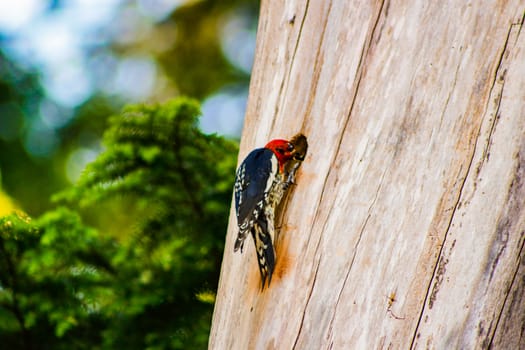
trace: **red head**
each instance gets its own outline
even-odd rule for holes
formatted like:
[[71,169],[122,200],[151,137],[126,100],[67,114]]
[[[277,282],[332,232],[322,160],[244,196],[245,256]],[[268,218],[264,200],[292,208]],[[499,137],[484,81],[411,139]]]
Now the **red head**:
[[289,141],[281,139],[275,139],[266,144],[265,148],[272,150],[278,159],[279,163],[280,172],[282,172],[285,163],[293,157],[293,153],[294,147]]

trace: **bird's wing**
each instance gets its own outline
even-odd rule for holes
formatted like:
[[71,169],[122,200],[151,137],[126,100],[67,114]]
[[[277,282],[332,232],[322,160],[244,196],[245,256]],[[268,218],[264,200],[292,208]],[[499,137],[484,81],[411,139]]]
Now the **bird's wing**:
[[235,190],[235,202],[238,224],[240,225],[252,216],[256,209],[262,209],[257,208],[272,185],[278,172],[278,161],[276,156],[270,149],[260,148],[251,152],[242,163],[237,172]]

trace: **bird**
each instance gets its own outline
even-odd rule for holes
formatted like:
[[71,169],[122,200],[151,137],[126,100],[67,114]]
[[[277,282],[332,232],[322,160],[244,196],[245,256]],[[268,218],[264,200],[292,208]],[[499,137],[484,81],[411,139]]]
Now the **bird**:
[[290,140],[276,139],[270,141],[262,148],[255,149],[248,154],[237,170],[235,179],[234,192],[236,213],[239,231],[234,246],[234,252],[240,250],[242,254],[246,237],[250,232],[254,241],[262,285],[263,290],[268,279],[268,287],[269,287],[275,266],[276,256],[273,243],[275,239],[275,214],[277,209],[290,185],[295,182],[295,174],[299,166],[305,158],[307,150],[307,144],[306,137],[302,134],[298,134]]

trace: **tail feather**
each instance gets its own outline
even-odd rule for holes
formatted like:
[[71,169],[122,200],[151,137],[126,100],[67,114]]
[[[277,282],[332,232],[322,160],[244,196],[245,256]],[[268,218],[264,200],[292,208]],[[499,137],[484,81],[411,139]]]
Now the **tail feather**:
[[268,232],[267,223],[263,220],[258,220],[257,224],[253,226],[251,231],[254,239],[258,263],[262,283],[261,288],[263,291],[267,278],[269,288],[275,266],[275,254],[271,236]]
[[243,250],[244,242],[246,237],[246,233],[242,233],[241,230],[238,234],[237,238],[234,245],[234,252],[237,252],[239,249],[240,248],[242,254]]
[[237,252],[240,247],[241,253],[243,252],[243,248],[244,242],[253,225],[254,224],[252,220],[244,220],[239,226],[239,230],[237,238],[234,245],[234,252]]

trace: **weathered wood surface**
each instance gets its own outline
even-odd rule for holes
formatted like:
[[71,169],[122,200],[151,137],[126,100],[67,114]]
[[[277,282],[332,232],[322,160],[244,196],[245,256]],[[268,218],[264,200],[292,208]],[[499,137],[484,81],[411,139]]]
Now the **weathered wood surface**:
[[232,209],[209,345],[213,349],[375,349],[390,348],[443,349],[466,348],[525,349],[525,56],[524,1],[429,2],[425,1],[309,1],[262,1],[256,56],[239,159],[271,138],[288,137],[300,131],[309,136],[309,154],[298,173],[298,185],[291,191],[276,248],[278,261],[271,287],[262,293],[251,237],[243,254],[233,253],[237,222]]

